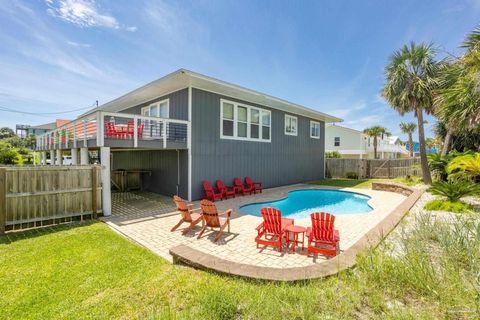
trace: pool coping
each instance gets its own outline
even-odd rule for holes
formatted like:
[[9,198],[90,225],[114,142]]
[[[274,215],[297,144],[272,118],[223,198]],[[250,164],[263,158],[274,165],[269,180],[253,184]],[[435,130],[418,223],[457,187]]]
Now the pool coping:
[[410,192],[411,193],[380,222],[366,233],[356,242],[351,246],[340,254],[322,263],[304,267],[282,268],[263,267],[239,263],[220,258],[185,245],[179,245],[172,248],[169,251],[173,258],[174,263],[182,263],[200,269],[212,271],[217,273],[259,280],[291,282],[325,277],[334,275],[344,270],[354,267],[356,263],[356,257],[358,253],[367,247],[376,247],[398,224],[404,216],[422,195],[424,190],[416,189],[393,183],[387,183],[379,182],[371,189],[382,190],[388,190],[393,193],[399,190]]

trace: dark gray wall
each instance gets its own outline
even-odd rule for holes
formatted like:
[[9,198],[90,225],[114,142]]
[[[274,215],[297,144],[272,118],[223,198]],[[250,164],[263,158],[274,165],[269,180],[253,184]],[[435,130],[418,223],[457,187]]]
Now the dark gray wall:
[[[176,194],[177,180],[178,176],[177,165],[177,150],[148,150],[136,151],[122,151],[112,152],[112,170],[121,169],[139,169],[150,170],[152,173],[150,177],[147,173],[142,175],[142,189],[147,191],[154,192],[170,196]],[[180,170],[180,176],[179,195],[184,198],[188,198],[188,157],[187,150],[179,150]]]
[[220,139],[220,99],[239,100],[193,88],[192,109],[192,199],[198,199],[203,197],[202,180],[208,180],[213,182],[217,179],[223,179],[225,183],[231,184],[235,175],[243,178],[247,175],[251,176],[253,180],[263,182],[263,187],[272,187],[302,182],[324,178],[324,140],[325,126],[321,121],[321,139],[310,139],[310,119],[296,115],[298,119],[298,136],[289,136],[284,134],[284,112],[259,105],[246,102],[246,104],[270,110],[272,112],[271,137],[271,143],[261,142]]
[[136,114],[141,115],[141,108],[149,105],[155,102],[167,99],[169,99],[169,110],[171,119],[188,120],[188,89],[184,89],[177,91],[161,97],[133,107],[120,111],[122,113]]

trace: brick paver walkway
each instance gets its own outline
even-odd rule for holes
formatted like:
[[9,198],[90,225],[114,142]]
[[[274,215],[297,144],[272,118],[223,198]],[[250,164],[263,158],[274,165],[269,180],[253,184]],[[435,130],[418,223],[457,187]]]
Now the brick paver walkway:
[[[260,217],[238,214],[238,209],[241,205],[254,202],[269,201],[285,197],[289,191],[298,189],[323,188],[327,187],[302,184],[268,189],[261,194],[239,197],[215,203],[222,210],[233,207],[234,213],[231,223],[231,233],[225,233],[217,243],[212,242],[215,233],[208,230],[200,240],[196,237],[201,227],[197,227],[185,236],[181,235],[182,227],[173,233],[168,230],[179,221],[179,213],[172,212],[173,201],[166,197],[147,193],[135,193],[123,195],[114,195],[113,216],[102,218],[113,228],[126,236],[139,243],[168,260],[173,261],[168,249],[181,244],[186,245],[217,257],[239,263],[278,268],[298,267],[321,263],[327,259],[321,256],[314,258],[308,257],[298,249],[296,253],[275,251],[270,247],[257,249],[254,240],[256,233],[255,228],[261,221]],[[386,217],[393,209],[407,197],[395,193],[362,189],[353,189],[345,188],[344,190],[366,194],[372,197],[369,204],[375,209],[369,213],[364,214],[337,215],[335,227],[340,231],[341,240],[340,245],[341,251],[348,248]],[[309,226],[311,222],[307,219],[295,220],[295,225]],[[198,207],[197,201],[194,207]]]

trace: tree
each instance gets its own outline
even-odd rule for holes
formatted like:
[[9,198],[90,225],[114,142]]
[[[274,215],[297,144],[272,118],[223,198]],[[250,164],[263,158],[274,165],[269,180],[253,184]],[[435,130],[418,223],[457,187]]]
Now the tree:
[[421,164],[423,175],[423,179],[426,184],[431,184],[432,180],[428,165],[426,153],[423,112],[432,113],[433,109],[433,92],[436,88],[437,83],[436,78],[438,70],[438,64],[434,59],[436,51],[431,44],[416,44],[412,42],[410,45],[406,45],[402,48],[396,51],[390,58],[385,71],[386,81],[382,94],[395,110],[402,115],[409,112],[414,112],[417,119],[420,150]]
[[[462,56],[447,64],[449,65],[443,70],[441,86],[437,91],[437,95],[435,99],[436,109],[436,113],[448,129],[452,123],[457,127],[476,130],[480,130],[480,27],[477,27],[467,38],[461,46],[467,50]],[[452,136],[447,134],[447,138]],[[445,139],[446,144],[449,139]]]
[[374,157],[376,160],[377,158],[378,136],[383,135],[390,135],[386,128],[379,126],[375,126],[368,128],[364,129],[363,133],[370,137],[373,137]]
[[4,164],[11,165],[15,164],[18,161],[19,155],[16,149],[6,142],[0,141],[0,164]]
[[0,139],[10,138],[11,137],[15,136],[15,132],[11,129],[7,127],[3,127],[1,128],[0,129]]
[[417,126],[415,123],[411,122],[407,123],[401,122],[399,126],[401,130],[403,133],[408,135],[408,141],[409,147],[410,157],[413,157],[414,152],[413,151],[413,137],[412,135],[414,131],[415,131]]

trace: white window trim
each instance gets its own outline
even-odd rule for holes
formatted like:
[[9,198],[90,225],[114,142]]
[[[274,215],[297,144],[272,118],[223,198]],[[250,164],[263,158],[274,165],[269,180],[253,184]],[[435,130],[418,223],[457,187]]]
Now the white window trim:
[[[290,114],[285,114],[284,129],[284,131],[285,135],[296,136],[298,135],[298,118],[296,116],[288,115]],[[296,121],[296,129],[294,133],[290,132],[287,132],[287,119],[291,118],[289,119],[295,119]]]
[[[272,122],[271,111],[266,109],[251,106],[246,104],[224,99],[220,99],[220,139],[235,140],[243,141],[262,142],[269,143],[271,142],[272,128]],[[234,115],[233,120],[233,136],[227,136],[223,135],[223,103],[228,103],[233,105],[233,111]],[[238,137],[237,106],[247,107],[247,137]],[[251,130],[251,119],[250,117],[252,108],[259,111],[259,138],[250,138]],[[262,123],[262,112],[265,112],[269,114],[270,121],[269,128],[269,139],[263,139],[263,132],[262,127],[264,126]]]
[[[320,131],[321,125],[320,127],[320,122],[314,121],[310,121],[310,138],[316,139],[320,139],[320,135],[321,135]],[[318,125],[318,136],[312,136],[312,129],[313,125]],[[298,132],[298,129],[297,130]]]
[[[158,115],[157,117],[161,119],[160,114],[159,106],[164,103],[166,103],[167,113],[167,118],[170,118],[170,112],[169,103],[169,99],[166,99],[152,103],[149,105],[141,108],[141,114],[144,115],[144,110],[149,109],[150,109],[155,106],[157,107]],[[151,112],[150,111],[149,116],[151,116]]]

